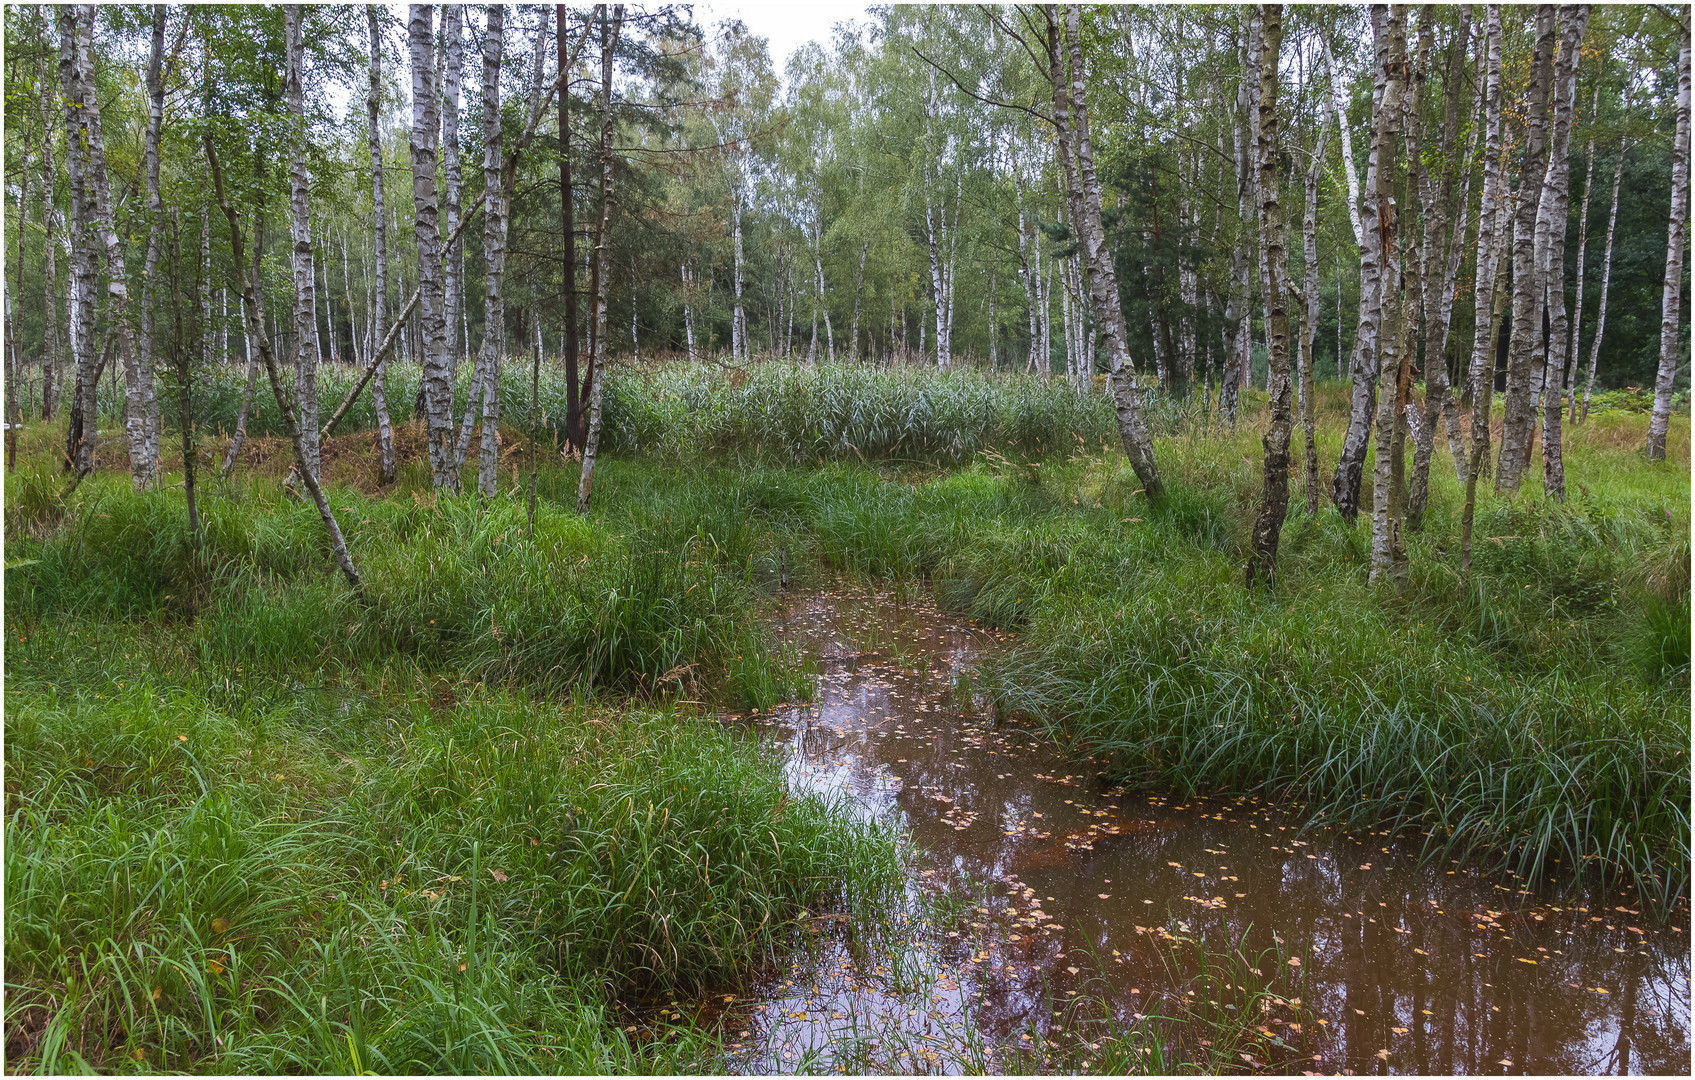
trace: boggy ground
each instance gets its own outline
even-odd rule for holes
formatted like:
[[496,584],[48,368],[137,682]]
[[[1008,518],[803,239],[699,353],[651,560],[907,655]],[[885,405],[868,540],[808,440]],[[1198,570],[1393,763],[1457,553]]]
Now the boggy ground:
[[[575,466],[548,461],[534,535],[519,503],[521,436],[493,505],[433,497],[414,462],[394,489],[346,486],[331,467],[332,498],[368,586],[360,606],[333,575],[315,512],[284,495],[271,469],[202,483],[203,535],[187,537],[180,486],[135,496],[118,462],[61,501],[53,426],[26,429],[6,501],[8,1061],[18,1066],[216,1070],[606,1070],[715,1062],[716,1033],[626,1010],[737,986],[782,957],[801,914],[881,896],[899,867],[899,842],[846,808],[790,795],[776,760],[692,717],[700,708],[766,708],[804,693],[804,665],[762,631],[757,613],[785,576],[804,587],[820,569],[918,585],[947,609],[1018,635],[966,678],[974,690],[1065,752],[1095,756],[1108,783],[1177,793],[1259,793],[1371,829],[1417,827],[1429,858],[1465,858],[1555,891],[1576,881],[1621,881],[1655,912],[1677,913],[1688,875],[1688,426],[1675,422],[1671,462],[1648,466],[1637,453],[1645,417],[1603,411],[1569,438],[1569,505],[1482,496],[1474,573],[1458,575],[1456,483],[1439,460],[1406,594],[1389,598],[1365,585],[1366,528],[1293,507],[1275,593],[1243,593],[1239,567],[1259,470],[1256,430],[1174,429],[1158,445],[1172,498],[1149,508],[1118,453],[1077,439],[1068,455],[859,462],[859,446],[809,468],[761,462],[812,456],[751,449],[743,462],[665,451],[604,463],[589,518],[574,514]],[[1320,435],[1327,461],[1341,433],[1333,422]]]

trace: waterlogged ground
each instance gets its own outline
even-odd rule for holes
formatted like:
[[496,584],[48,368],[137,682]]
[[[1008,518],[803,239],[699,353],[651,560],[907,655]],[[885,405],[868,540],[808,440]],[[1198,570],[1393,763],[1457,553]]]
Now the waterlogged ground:
[[[866,815],[891,819],[910,832],[919,851],[905,903],[878,927],[825,916],[808,926],[806,958],[726,1011],[737,1072],[928,1072],[1237,1068],[1334,1073],[1688,1073],[1690,1069],[1689,911],[1657,924],[1623,892],[1562,898],[1457,864],[1418,865],[1414,837],[1309,827],[1253,799],[1177,799],[1101,789],[1087,763],[1063,763],[1026,731],[960,707],[955,675],[997,644],[997,635],[896,597],[835,593],[794,599],[778,617],[777,630],[822,666],[817,703],[744,719],[786,744],[793,787],[847,798]],[[1162,1028],[1165,1058],[1137,1033]]]

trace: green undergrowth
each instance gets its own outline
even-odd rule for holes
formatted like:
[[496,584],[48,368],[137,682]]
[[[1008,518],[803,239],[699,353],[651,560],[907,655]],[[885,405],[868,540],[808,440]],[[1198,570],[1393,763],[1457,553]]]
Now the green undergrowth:
[[[190,648],[85,624],[61,638],[49,627],[10,641],[5,756],[8,1023],[19,1024],[8,1058],[32,1068],[241,1072],[626,1072],[698,1067],[716,1051],[712,1031],[625,1032],[641,1002],[738,984],[772,962],[795,918],[810,907],[875,903],[898,873],[896,839],[852,822],[840,807],[787,795],[778,767],[752,743],[709,721],[663,708],[564,705],[482,685],[445,683],[403,663],[297,679],[234,666],[195,672]],[[63,649],[79,653],[69,672],[50,666]],[[175,680],[150,679],[139,668],[173,671]],[[109,679],[91,677],[102,651]]]

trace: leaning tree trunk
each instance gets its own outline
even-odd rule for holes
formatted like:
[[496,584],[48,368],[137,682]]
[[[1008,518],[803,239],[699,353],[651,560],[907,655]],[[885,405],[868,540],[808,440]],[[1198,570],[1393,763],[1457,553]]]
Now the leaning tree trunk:
[[[134,372],[134,396],[126,394],[126,429],[128,433],[132,482],[139,491],[157,481],[157,454],[148,455],[147,419],[157,414],[157,398],[150,356],[145,357],[148,366],[143,367],[132,329],[135,313],[131,309],[123,248],[114,223],[99,103],[93,80],[92,45],[94,10],[91,4],[73,6],[80,63],[80,111],[85,118],[79,134],[86,140],[85,183],[92,195],[93,206],[89,224],[103,245],[107,275],[107,315],[128,386],[130,372]],[[84,421],[92,427],[94,389],[92,379],[89,386],[89,415]],[[86,312],[90,318],[94,313],[91,301]]]
[[[1596,329],[1592,343],[1581,413],[1574,417],[1574,423],[1580,424],[1586,421],[1594,388],[1598,358],[1605,327],[1610,283],[1610,272],[1621,182],[1628,143],[1621,138],[1617,156],[1603,260]],[[1574,391],[1574,411],[1576,408],[1576,396]]]
[[310,226],[309,187],[305,158],[307,136],[303,94],[303,42],[301,36],[302,5],[284,5],[287,64],[285,96],[292,129],[290,133],[290,259],[294,290],[293,333],[297,406],[306,458],[302,466],[317,475],[320,469],[317,379],[320,351],[316,314],[316,278]]
[[[1106,244],[1102,215],[1102,191],[1093,160],[1085,95],[1085,76],[1079,32],[1080,6],[1069,4],[1063,29],[1052,8],[1047,8],[1049,74],[1055,102],[1055,118],[1062,161],[1072,196],[1073,215],[1080,228],[1091,306],[1110,359],[1109,375],[1123,447],[1150,503],[1163,502],[1164,489],[1155,458],[1152,440],[1143,417],[1112,258]],[[1063,43],[1072,65],[1069,89],[1065,77],[1061,49]],[[1074,135],[1076,142],[1075,161],[1067,144]]]
[[1681,288],[1684,274],[1683,257],[1689,207],[1689,143],[1691,132],[1691,32],[1689,11],[1683,11],[1678,67],[1678,88],[1667,250],[1662,297],[1661,347],[1654,402],[1645,452],[1650,461],[1664,460],[1673,385],[1677,368],[1680,344],[1679,323]]
[[1538,11],[1538,31],[1533,54],[1526,120],[1525,150],[1521,165],[1519,197],[1513,224],[1513,301],[1502,439],[1495,481],[1496,491],[1517,491],[1526,462],[1535,419],[1532,398],[1533,369],[1540,335],[1543,289],[1536,258],[1536,231],[1547,163],[1548,114],[1556,37],[1556,6],[1544,3]]
[[[1360,301],[1351,371],[1352,387],[1349,421],[1333,482],[1333,499],[1344,520],[1353,521],[1358,515],[1363,468],[1377,401],[1382,326],[1381,322],[1387,245],[1382,231],[1384,206],[1377,195],[1387,178],[1383,159],[1394,154],[1389,135],[1398,117],[1398,107],[1392,112],[1383,104],[1392,80],[1389,74],[1389,35],[1381,24],[1383,15],[1374,8],[1374,58],[1373,133],[1368,157],[1366,185],[1372,195],[1365,200],[1362,213],[1360,256]],[[1379,462],[1387,467],[1387,453]]]
[[281,381],[277,363],[264,327],[263,306],[259,297],[256,273],[248,273],[244,258],[243,241],[236,212],[226,196],[222,172],[209,131],[204,142],[215,197],[228,223],[233,263],[241,277],[239,282],[247,314],[249,334],[255,343],[268,376],[274,398],[295,452],[296,466],[324,524],[334,558],[356,594],[363,595],[361,581],[332,508],[320,485],[315,471],[307,467],[306,447],[292,402]]
[[[624,15],[624,5],[615,5],[609,20],[605,4],[596,6],[601,25],[601,76],[599,153],[601,217],[594,254],[597,286],[595,299],[593,356],[595,379],[590,397],[588,425],[578,487],[578,512],[587,514],[592,491],[592,476],[602,432],[602,413],[607,371],[607,318],[610,266],[608,261],[612,204],[612,152],[611,143],[613,120],[610,102],[614,51]],[[740,294],[740,211],[738,199],[737,217],[737,318],[741,317]],[[740,335],[743,347],[747,345],[744,326]]]
[[1569,150],[1575,103],[1578,62],[1590,8],[1586,5],[1563,5],[1560,14],[1562,29],[1554,83],[1553,128],[1548,168],[1537,222],[1539,271],[1550,293],[1551,314],[1549,343],[1545,355],[1543,432],[1544,494],[1562,502],[1565,497],[1561,428],[1564,404],[1563,398],[1565,343],[1569,328],[1565,302],[1564,255],[1569,202]]
[[1503,202],[1502,153],[1502,98],[1501,75],[1502,25],[1500,4],[1486,5],[1484,102],[1485,112],[1485,143],[1474,290],[1475,324],[1473,346],[1468,371],[1468,392],[1472,401],[1471,430],[1471,455],[1466,472],[1461,545],[1462,573],[1469,573],[1471,554],[1470,543],[1479,475],[1488,458],[1494,363],[1496,288],[1505,224],[1500,215]]
[[1262,50],[1257,75],[1259,81],[1257,158],[1260,234],[1266,257],[1261,260],[1261,288],[1266,307],[1269,366],[1268,382],[1269,426],[1263,438],[1264,460],[1264,493],[1253,531],[1251,556],[1245,573],[1250,589],[1262,575],[1268,585],[1274,584],[1278,544],[1287,509],[1291,428],[1292,381],[1288,352],[1288,317],[1286,304],[1284,236],[1279,195],[1277,102],[1279,88],[1278,71],[1282,36],[1280,4],[1266,4],[1258,17],[1262,25]]
[[434,487],[459,494],[460,478],[455,464],[454,427],[452,420],[453,391],[446,348],[445,298],[436,191],[437,148],[439,100],[434,83],[432,52],[433,4],[412,4],[408,13],[413,102],[413,119],[410,144],[419,286],[419,312],[427,443]]
[[[1369,576],[1372,584],[1389,584],[1398,589],[1405,575],[1401,512],[1393,475],[1403,353],[1404,285],[1392,271],[1383,273],[1378,287],[1379,325],[1371,327],[1378,336],[1376,344],[1378,381],[1375,443],[1372,545]],[[1407,71],[1405,7],[1397,7],[1385,16],[1383,6],[1376,6],[1371,14],[1378,55],[1385,57],[1381,70],[1389,71],[1378,103],[1373,135],[1372,196],[1367,205],[1368,233],[1376,232],[1385,262],[1397,246],[1399,225],[1393,206],[1403,76]],[[1361,331],[1366,333],[1366,319],[1362,316]]]

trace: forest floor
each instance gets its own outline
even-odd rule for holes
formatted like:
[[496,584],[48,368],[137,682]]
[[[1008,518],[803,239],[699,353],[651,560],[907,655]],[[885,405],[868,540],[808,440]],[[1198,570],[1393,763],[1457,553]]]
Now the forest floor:
[[[415,460],[389,490],[374,485],[369,431],[338,436],[326,452],[328,489],[367,587],[359,604],[334,574],[315,512],[283,491],[280,445],[255,437],[231,482],[201,477],[202,534],[187,533],[178,456],[158,492],[131,493],[117,442],[100,446],[105,467],[63,500],[62,424],[26,427],[6,490],[6,1049],[8,1068],[273,1072],[634,1071],[729,1068],[734,1033],[699,1004],[745,993],[807,946],[809,917],[838,912],[870,925],[898,908],[912,840],[843,800],[791,791],[782,756],[713,717],[769,710],[815,693],[818,661],[768,629],[774,598],[838,578],[924,591],[942,611],[1013,636],[956,675],[962,690],[1122,790],[1262,796],[1360,828],[1415,830],[1423,860],[1458,858],[1545,891],[1622,884],[1665,923],[1688,926],[1689,424],[1675,416],[1667,463],[1642,461],[1646,416],[1609,409],[1567,433],[1568,503],[1481,493],[1473,570],[1458,572],[1459,487],[1439,448],[1424,528],[1409,535],[1412,578],[1398,597],[1367,586],[1369,524],[1306,511],[1295,491],[1274,592],[1245,593],[1240,574],[1260,463],[1256,425],[1166,434],[1157,445],[1171,498],[1150,508],[1110,445],[1032,456],[985,449],[966,463],[902,459],[803,464],[642,454],[604,461],[589,516],[574,513],[575,465],[544,463],[534,531],[522,501],[525,439],[513,434],[495,501],[435,497]],[[1335,458],[1342,388],[1325,390],[1320,461]],[[1029,1067],[1078,1067],[1075,1054]]]

